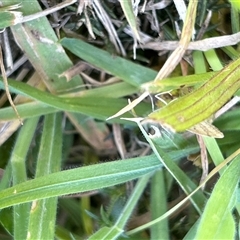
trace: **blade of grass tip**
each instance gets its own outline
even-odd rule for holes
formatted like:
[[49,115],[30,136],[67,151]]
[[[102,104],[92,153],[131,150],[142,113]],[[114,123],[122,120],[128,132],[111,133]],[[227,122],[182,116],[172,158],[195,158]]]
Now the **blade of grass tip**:
[[[13,186],[23,182],[27,181],[27,176],[25,163],[27,154],[38,122],[39,118],[32,118],[25,122],[24,126],[20,129],[17,140],[14,147],[12,152],[10,162],[11,160],[13,179]],[[28,203],[20,205],[14,206],[13,215],[14,213],[14,239],[26,239],[27,233],[27,226],[29,215],[30,205]]]
[[[35,178],[47,175],[51,173],[60,171],[61,167],[62,153],[62,128],[61,124],[62,120],[62,114],[58,113],[59,114],[50,114],[45,116],[44,125],[38,156],[37,163]],[[56,216],[57,202],[57,197],[40,200],[33,201],[30,214],[28,229],[28,234],[27,239],[54,239],[55,227]],[[36,226],[41,226],[37,228]]]
[[215,50],[214,49],[210,49],[212,50],[209,50],[205,52],[204,53],[205,56],[207,61],[208,62],[210,66],[213,71],[220,71],[223,67],[222,63],[221,63],[217,54]]
[[14,104],[9,90],[7,78],[4,65],[3,61],[2,48],[0,43],[0,66],[2,74],[3,81],[7,97],[9,101],[9,102],[18,118],[20,123],[21,123],[22,126],[23,124],[23,123],[19,114]]
[[[140,198],[145,188],[148,183],[149,179],[152,175],[152,173],[149,173],[139,179],[131,195],[123,209],[113,227],[109,228],[105,228],[98,230],[101,232],[98,232],[90,237],[89,239],[93,240],[94,239],[106,239],[104,240],[111,239],[115,239],[121,235],[124,231],[124,228],[131,215],[131,214]],[[95,237],[97,236],[98,238]]]
[[138,30],[136,19],[136,17],[133,10],[133,6],[131,1],[127,0],[128,1],[122,0],[120,0],[120,3],[125,16],[133,32],[135,37],[139,42],[141,41],[140,36]]
[[[166,189],[164,175],[164,171],[165,170],[161,169],[156,172],[152,178],[151,185],[151,205],[150,203],[151,209],[151,219],[153,220],[157,218],[167,212],[167,204],[166,199],[167,201]],[[169,235],[168,218],[167,218],[157,223],[150,228],[151,235],[151,239],[159,239],[165,240],[169,239]]]
[[[224,236],[224,239],[234,239],[235,228],[231,214],[233,208],[236,200],[237,188],[239,181],[240,166],[239,162],[240,160],[240,156],[237,156],[231,164],[227,168],[221,176],[216,184],[209,200],[206,206],[202,216],[199,224],[198,231],[194,239],[217,239],[222,236]],[[218,200],[221,199],[221,201]],[[218,202],[218,204],[215,203]]]

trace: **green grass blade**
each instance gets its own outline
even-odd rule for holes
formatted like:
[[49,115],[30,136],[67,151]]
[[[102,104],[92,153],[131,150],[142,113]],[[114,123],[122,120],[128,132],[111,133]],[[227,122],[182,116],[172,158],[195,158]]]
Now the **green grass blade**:
[[150,173],[140,178],[142,179],[139,179],[126,204],[114,226],[114,228],[120,229],[124,229],[125,226],[138,202],[143,192],[149,181],[149,179],[152,175],[152,173]]
[[150,156],[148,157],[142,157],[94,165],[64,171],[51,174],[31,180],[25,182],[4,190],[0,192],[0,209],[14,205],[39,199],[47,198],[57,196],[64,195],[72,193],[89,191],[116,185],[137,178],[154,171],[160,167],[161,165],[155,157]]
[[[216,139],[209,137],[203,137],[204,141],[205,144],[209,154],[211,157],[215,165],[216,166],[217,166],[222,162],[224,161],[224,158],[217,142]],[[220,170],[219,173],[223,173],[224,168]]]
[[206,56],[207,62],[208,62],[210,66],[213,71],[220,71],[223,67],[223,66],[219,59],[215,50],[214,49],[210,49],[212,50],[209,50],[205,52],[204,51],[205,58]]
[[[41,91],[35,88],[23,83],[14,81],[9,79],[9,86],[11,91],[22,95],[27,96],[33,99],[55,108],[61,110],[72,112],[82,113],[99,119],[104,120],[126,104],[126,101],[123,99],[108,98],[92,96],[74,97],[76,98],[64,97],[59,97],[46,92]],[[144,114],[148,109],[149,104],[141,104],[143,105],[136,109],[136,111],[140,110],[139,114]],[[9,111],[7,115],[6,111],[4,116],[3,114],[2,120],[9,120]],[[21,104],[18,109],[21,116],[23,119]],[[0,88],[4,88],[3,82],[0,81]],[[31,104],[36,112],[37,109],[35,104]],[[46,112],[56,111],[46,108]],[[24,109],[26,114],[26,110],[30,116],[29,111],[32,109]]]
[[143,83],[147,82],[154,79],[157,73],[153,70],[139,65],[125,59],[116,56],[112,56],[111,54],[107,52],[90,45],[78,39],[63,38],[60,42],[62,45],[74,54],[95,66],[113,75],[118,77],[124,81],[134,86],[139,87]]
[[9,162],[6,167],[5,167],[3,176],[0,182],[0,191],[10,186],[11,185],[12,177],[12,170],[11,163]]
[[192,75],[168,78],[162,80],[156,81],[152,81],[141,86],[141,89],[146,90],[151,93],[158,93],[168,91],[174,89],[179,89],[182,85],[193,86],[195,85],[204,83],[210,79],[216,73],[212,72],[208,72],[206,73],[196,74]]
[[125,16],[126,17],[129,24],[133,32],[135,38],[139,41],[140,41],[140,36],[138,30],[137,22],[136,20],[136,16],[134,15],[133,8],[131,0],[120,0],[120,3]]
[[216,239],[222,235],[228,239],[233,239],[233,233],[234,223],[232,226],[232,216],[230,216],[236,200],[236,190],[239,181],[240,167],[239,160],[240,162],[240,156],[237,156],[224,172],[216,184],[209,200],[205,208],[202,216],[199,225],[198,231],[194,239]]
[[205,73],[206,73],[206,66],[204,57],[202,52],[200,51],[194,51],[193,54],[194,66],[194,70],[196,74]]
[[[62,118],[61,114],[51,114],[45,116],[45,121],[37,163],[35,178],[50,174],[51,173],[60,171],[61,167],[62,153],[61,149],[62,143],[62,129],[61,124]],[[57,204],[57,197],[52,197],[54,198],[50,198],[37,201],[33,201],[31,210],[30,214],[28,230],[28,239],[53,239],[55,232],[55,224]],[[36,226],[41,226],[41,228],[37,228]]]
[[[18,184],[27,181],[27,171],[25,163],[27,154],[39,119],[37,118],[32,118],[25,122],[20,131],[15,145],[13,149],[10,161],[11,161],[12,169],[13,183],[13,187]],[[29,213],[30,205],[27,203],[20,205],[14,206],[13,214],[14,216],[14,239],[25,239],[27,235],[27,226],[29,217]],[[24,143],[24,146],[21,144]]]
[[229,0],[232,5],[232,7],[239,11],[240,11],[240,5],[239,1],[235,0]]
[[[161,169],[155,173],[152,179],[151,186],[151,219],[153,220],[161,216],[165,213],[167,212],[167,201],[166,203],[167,198],[165,181],[164,177],[164,171],[165,170]],[[150,228],[151,234],[151,238],[154,239],[159,239],[165,240],[169,239],[169,234],[168,219],[161,220],[163,221],[157,223]]]

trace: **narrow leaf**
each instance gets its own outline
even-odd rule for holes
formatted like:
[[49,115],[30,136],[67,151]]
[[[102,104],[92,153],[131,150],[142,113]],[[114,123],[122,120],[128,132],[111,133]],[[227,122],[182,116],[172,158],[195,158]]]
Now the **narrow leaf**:
[[[235,159],[224,172],[221,176],[216,185],[206,206],[200,222],[197,234],[194,239],[218,239],[222,227],[224,227],[223,220],[227,218],[230,222],[232,217],[229,218],[229,214],[231,214],[234,203],[236,199],[236,189],[238,185],[239,180],[240,168],[240,163],[239,165],[240,158],[238,155]],[[225,236],[228,235],[228,239],[232,239],[232,235],[231,224],[230,226],[229,232],[225,233]]]

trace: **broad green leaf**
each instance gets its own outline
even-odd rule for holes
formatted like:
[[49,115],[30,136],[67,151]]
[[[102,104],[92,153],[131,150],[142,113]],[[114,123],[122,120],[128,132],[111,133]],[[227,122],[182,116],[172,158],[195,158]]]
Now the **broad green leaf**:
[[228,65],[203,85],[199,88],[191,93],[180,98],[166,106],[153,112],[147,117],[158,122],[164,126],[174,131],[180,132],[186,130],[199,123],[207,119],[225,104],[238,89],[240,86],[240,82],[239,78],[240,70],[239,66],[240,62],[240,59],[234,61]]
[[237,156],[224,172],[216,184],[210,198],[207,203],[200,221],[197,233],[194,239],[219,239],[222,235],[226,239],[233,239],[235,228],[231,214],[236,200],[236,192],[239,180],[240,168],[240,156]]

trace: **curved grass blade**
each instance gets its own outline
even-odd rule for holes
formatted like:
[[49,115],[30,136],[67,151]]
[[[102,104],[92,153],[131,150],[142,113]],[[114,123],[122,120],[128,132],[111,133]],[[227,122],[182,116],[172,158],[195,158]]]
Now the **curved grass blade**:
[[[235,229],[235,225],[231,213],[234,206],[236,200],[237,194],[236,190],[239,182],[240,164],[239,165],[240,158],[238,155],[235,159],[224,172],[217,183],[206,206],[200,222],[198,227],[198,231],[194,239],[220,239],[218,238],[227,239],[234,239]],[[218,204],[215,203],[218,201]]]

